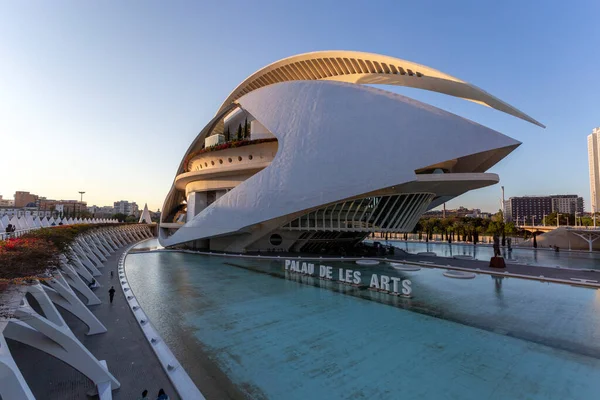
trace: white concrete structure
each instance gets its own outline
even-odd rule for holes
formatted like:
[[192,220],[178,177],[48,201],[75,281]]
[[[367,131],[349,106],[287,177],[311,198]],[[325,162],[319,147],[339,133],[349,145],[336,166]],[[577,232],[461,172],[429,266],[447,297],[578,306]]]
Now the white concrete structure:
[[[463,81],[427,67],[394,58],[358,52],[316,52],[281,60],[256,72],[233,91],[212,120],[201,132],[185,154],[163,207],[159,240],[163,246],[186,245],[194,248],[236,252],[259,250],[319,251],[324,248],[357,243],[371,232],[410,232],[422,213],[467,191],[497,183],[498,175],[484,173],[518,146],[520,142],[466,119],[400,95],[361,84],[388,84],[414,87],[461,97],[492,107],[541,126],[537,121],[480,89]],[[215,150],[203,148],[206,137],[232,131],[230,121],[243,121],[251,126],[250,138],[262,139]]]
[[[71,366],[89,378],[104,395],[100,398],[112,398],[111,391],[119,388],[120,384],[108,369],[105,362],[99,360],[78,340],[64,320],[55,305],[59,305],[79,319],[88,326],[87,335],[101,334],[107,331],[106,327],[102,324],[78,297],[76,291],[85,298],[88,306],[101,303],[86,283],[93,281],[90,272],[97,272],[102,262],[107,260],[102,254],[109,255],[119,247],[110,244],[113,237],[119,237],[122,245],[153,237],[147,225],[134,225],[98,229],[78,236],[72,247],[72,251],[68,258],[62,254],[58,269],[49,275],[45,285],[38,283],[29,286],[13,285],[0,294],[3,315],[0,319],[0,398],[13,400],[34,399],[33,395],[12,357],[5,337],[33,347],[49,354]],[[26,294],[32,295],[44,314],[38,314],[29,304]]]
[[143,211],[140,216],[139,223],[145,223],[150,224],[152,223],[150,214],[146,203],[143,210]]

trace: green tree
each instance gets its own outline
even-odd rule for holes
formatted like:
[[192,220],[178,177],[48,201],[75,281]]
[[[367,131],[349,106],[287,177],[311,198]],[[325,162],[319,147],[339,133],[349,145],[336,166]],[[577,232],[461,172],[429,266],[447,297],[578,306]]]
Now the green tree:
[[242,139],[242,129],[241,122],[238,127],[237,134],[237,138],[235,139],[240,140]]
[[112,214],[111,219],[115,219],[119,221],[120,222],[125,222],[127,215],[126,215],[122,213],[117,213],[113,215]]
[[87,211],[83,211],[79,214],[80,218],[91,218],[92,216],[92,215],[89,211],[85,210]]
[[[559,214],[554,212],[545,216],[544,222],[546,226],[553,226],[562,225],[560,226],[569,225],[575,225],[575,214]],[[558,220],[559,224],[557,224],[557,217],[559,221]]]
[[499,210],[497,213],[492,216],[492,220],[494,224],[494,230],[491,234],[497,234],[501,236],[501,245],[505,247],[506,241],[506,233],[505,229],[504,216],[502,210]]
[[244,125],[244,137],[245,139],[249,137],[248,121],[246,117]]
[[518,233],[517,227],[516,226],[514,222],[507,222],[505,225],[505,233],[510,236],[515,235]]
[[582,226],[593,226],[593,217],[585,216],[580,218],[580,222]]

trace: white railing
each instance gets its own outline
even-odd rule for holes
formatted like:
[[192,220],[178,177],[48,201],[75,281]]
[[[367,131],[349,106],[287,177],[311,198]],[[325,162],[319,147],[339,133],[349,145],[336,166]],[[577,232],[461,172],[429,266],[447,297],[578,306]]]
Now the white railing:
[[0,240],[5,240],[11,238],[17,238],[31,231],[40,228],[29,228],[25,229],[16,230],[13,232],[8,233],[6,232],[1,232],[0,235]]
[[[39,229],[44,227],[37,226],[33,227],[23,228],[16,230],[12,232],[6,232],[6,231],[2,223],[0,223],[0,227],[3,229],[0,232],[0,241],[6,240],[12,238],[17,238],[31,231]],[[101,221],[97,220],[88,221],[78,220],[71,225],[83,224],[97,224],[116,223],[119,221],[113,220],[105,220]],[[70,225],[72,224],[64,224],[60,221],[58,224],[54,224],[46,227],[50,228],[63,225]]]
[[554,225],[521,225],[517,227],[520,229],[529,229],[552,230],[558,228],[565,228],[569,230],[591,230],[593,231],[600,230],[600,226],[594,227],[595,226],[566,225],[562,225],[558,226]]

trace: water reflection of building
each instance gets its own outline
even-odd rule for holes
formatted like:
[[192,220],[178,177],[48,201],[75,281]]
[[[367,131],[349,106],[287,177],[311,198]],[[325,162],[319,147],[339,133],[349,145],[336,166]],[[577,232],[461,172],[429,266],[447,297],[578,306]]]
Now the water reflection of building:
[[498,183],[498,175],[484,173],[521,144],[497,132],[450,113],[393,93],[376,89],[363,84],[385,84],[425,89],[477,102],[539,125],[537,121],[475,86],[431,68],[396,58],[360,52],[329,51],[298,55],[274,63],[256,72],[234,89],[213,118],[192,143],[179,165],[173,185],[165,200],[161,217],[160,241],[163,246],[186,245],[194,248],[228,251],[284,250],[310,252],[327,251],[359,242],[371,232],[410,232],[424,212],[468,191]]

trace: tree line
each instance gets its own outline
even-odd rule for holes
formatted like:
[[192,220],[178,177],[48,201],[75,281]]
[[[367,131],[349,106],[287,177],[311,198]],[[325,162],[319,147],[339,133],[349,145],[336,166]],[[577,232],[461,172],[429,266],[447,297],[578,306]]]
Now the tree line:
[[[516,236],[526,238],[533,236],[535,242],[535,236],[530,232],[519,229],[515,222],[504,222],[503,213],[501,210],[489,218],[457,217],[440,218],[432,217],[425,217],[421,218],[415,227],[412,233],[419,234],[419,239],[425,238],[426,241],[432,240],[434,234],[441,235],[443,240],[449,242],[458,241],[478,243],[480,236],[487,235],[493,236],[495,234],[501,237],[502,245],[505,245],[506,237],[511,236]],[[577,225],[584,226],[593,226],[593,217],[589,216],[577,216],[573,214],[565,214],[551,213],[545,217],[543,221],[536,221],[536,225],[544,225],[549,226],[566,225],[573,226]],[[531,220],[526,223],[521,225],[531,225]],[[598,220],[600,224],[600,216]]]
[[412,233],[418,233],[420,239],[424,236],[426,241],[433,240],[433,234],[438,234],[442,236],[442,240],[450,242],[458,241],[478,243],[480,236],[487,235],[497,235],[501,237],[502,245],[505,245],[506,237],[527,234],[519,230],[513,222],[504,222],[503,213],[500,211],[490,218],[468,217],[453,217],[443,218],[427,217],[421,218],[415,227]]

